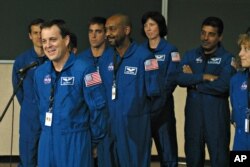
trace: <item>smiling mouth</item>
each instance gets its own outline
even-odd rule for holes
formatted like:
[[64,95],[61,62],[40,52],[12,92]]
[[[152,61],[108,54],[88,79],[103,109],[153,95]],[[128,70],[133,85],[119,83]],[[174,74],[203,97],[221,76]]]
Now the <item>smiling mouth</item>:
[[108,38],[108,41],[114,41],[116,39],[112,38]]
[[48,49],[47,52],[50,53],[50,54],[55,52],[57,50],[55,49]]

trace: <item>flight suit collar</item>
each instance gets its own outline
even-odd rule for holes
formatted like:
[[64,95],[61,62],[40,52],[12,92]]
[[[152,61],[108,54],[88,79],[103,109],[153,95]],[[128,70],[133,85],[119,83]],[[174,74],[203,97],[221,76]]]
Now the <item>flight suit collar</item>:
[[[216,57],[220,57],[220,55],[224,54],[225,50],[223,46],[221,45],[223,44],[219,44],[218,47],[214,53],[209,56],[209,58]],[[204,52],[202,47],[200,46],[197,50],[198,55],[202,56],[203,58],[207,58],[204,56]]]
[[[72,66],[76,59],[76,55],[75,57],[74,53],[71,52],[69,57],[64,66],[61,72],[65,71],[66,70]],[[50,65],[49,69],[50,73],[52,73],[56,72],[54,69],[52,61],[50,61]]]
[[[132,41],[131,42],[128,48],[125,52],[124,57],[123,55],[123,59],[127,58],[133,55],[136,50],[137,46],[136,42]],[[118,54],[117,51],[116,53]]]

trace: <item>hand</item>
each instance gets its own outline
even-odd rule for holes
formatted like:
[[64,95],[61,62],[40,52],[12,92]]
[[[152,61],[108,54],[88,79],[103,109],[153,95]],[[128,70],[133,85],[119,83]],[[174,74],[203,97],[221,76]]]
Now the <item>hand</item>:
[[183,68],[183,73],[192,74],[193,73],[191,67],[188,65],[183,65],[182,70]]
[[97,147],[96,147],[92,149],[92,154],[93,158],[96,158],[97,156]]
[[218,76],[210,74],[205,74],[203,75],[203,79],[204,81],[208,81],[212,82],[217,79],[218,79]]

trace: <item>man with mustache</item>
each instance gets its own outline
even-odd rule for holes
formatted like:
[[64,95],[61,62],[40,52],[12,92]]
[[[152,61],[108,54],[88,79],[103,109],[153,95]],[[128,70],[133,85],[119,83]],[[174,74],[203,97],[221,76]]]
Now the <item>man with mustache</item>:
[[231,76],[235,73],[234,63],[234,59],[233,55],[226,51],[221,44],[223,28],[223,23],[221,19],[216,17],[208,17],[203,22],[201,26],[200,41],[201,39],[201,46],[186,53],[185,54],[180,64],[180,72],[177,80],[179,85],[187,88],[187,96],[185,110],[185,149],[187,164],[187,166],[196,167],[204,166],[205,152],[205,144],[207,145],[212,167],[225,167],[229,166],[229,154],[230,132],[230,114],[228,97],[229,95],[229,85]]

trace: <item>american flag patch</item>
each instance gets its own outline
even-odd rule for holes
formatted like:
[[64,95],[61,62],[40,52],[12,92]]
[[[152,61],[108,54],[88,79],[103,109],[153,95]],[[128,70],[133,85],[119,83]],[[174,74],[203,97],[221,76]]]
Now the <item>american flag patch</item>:
[[86,87],[88,87],[102,83],[102,82],[99,72],[95,72],[85,75],[85,77],[84,78]]
[[144,64],[145,68],[145,71],[147,71],[159,69],[158,63],[157,59],[148,59],[150,60],[146,60]]
[[179,62],[181,60],[179,52],[171,52],[171,57],[173,62]]
[[234,57],[232,57],[231,62],[231,66],[235,68],[236,69],[237,68],[236,61]]

